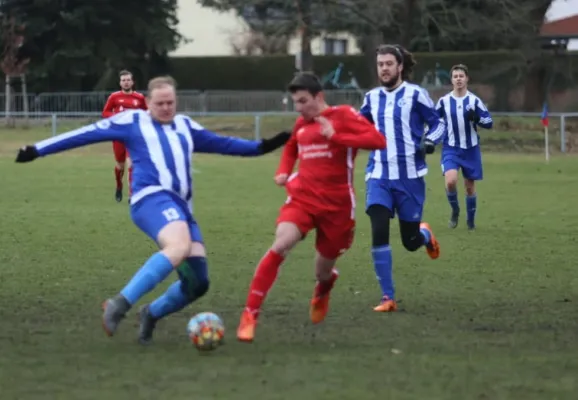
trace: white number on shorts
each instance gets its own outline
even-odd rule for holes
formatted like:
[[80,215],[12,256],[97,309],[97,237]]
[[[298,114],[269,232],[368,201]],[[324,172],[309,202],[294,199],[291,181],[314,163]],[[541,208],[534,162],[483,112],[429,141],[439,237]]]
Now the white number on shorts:
[[169,208],[162,211],[162,212],[167,221],[172,221],[177,220],[179,219],[179,215],[178,211],[174,208]]

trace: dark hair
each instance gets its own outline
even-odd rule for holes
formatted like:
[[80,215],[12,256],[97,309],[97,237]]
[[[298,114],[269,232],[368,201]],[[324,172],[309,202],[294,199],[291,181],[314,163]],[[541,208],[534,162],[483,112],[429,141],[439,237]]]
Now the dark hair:
[[126,75],[130,75],[132,78],[133,74],[128,70],[121,70],[119,73],[119,77],[125,76]]
[[302,72],[297,74],[292,80],[286,89],[292,94],[298,91],[303,90],[309,93],[314,96],[323,91],[323,87],[319,79],[314,73],[308,72]]
[[465,64],[459,64],[452,66],[450,70],[450,75],[453,75],[453,72],[457,70],[459,70],[463,71],[466,76],[469,77],[469,73],[468,68]]
[[411,78],[413,72],[413,68],[417,63],[414,58],[412,53],[411,53],[402,46],[397,44],[389,45],[384,44],[377,47],[376,52],[377,55],[384,55],[389,54],[393,55],[398,63],[403,65],[402,78],[403,80],[407,80]]

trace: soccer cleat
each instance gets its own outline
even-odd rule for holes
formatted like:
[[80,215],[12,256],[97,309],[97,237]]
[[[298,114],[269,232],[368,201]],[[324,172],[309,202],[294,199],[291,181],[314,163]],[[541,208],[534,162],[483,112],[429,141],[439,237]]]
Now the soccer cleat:
[[450,229],[454,229],[458,226],[459,216],[459,211],[452,211],[452,213],[449,221],[448,226]]
[[117,188],[115,192],[115,198],[117,202],[122,202],[123,196],[122,188]]
[[239,341],[246,342],[252,342],[254,338],[255,334],[255,330],[257,321],[255,316],[252,312],[248,310],[244,310],[241,316],[240,322],[239,326],[237,330],[237,337]]
[[139,335],[138,339],[139,343],[143,345],[147,345],[151,343],[153,335],[154,330],[156,326],[157,320],[150,313],[149,309],[149,305],[144,305],[146,306],[141,307],[138,314],[139,324]]
[[329,308],[330,292],[320,296],[314,296],[310,303],[310,318],[312,323],[316,324],[322,322],[325,318],[328,312]]
[[427,253],[431,259],[435,259],[439,258],[440,254],[440,246],[429,224],[424,222],[420,223],[420,229],[428,230],[430,237],[429,242],[425,245]]
[[377,312],[393,312],[397,311],[397,305],[396,301],[391,299],[387,296],[384,296],[381,301],[379,305],[375,307],[374,308],[373,310]]
[[331,287],[326,288],[329,290],[325,293],[320,295],[318,293],[318,287],[319,283],[316,285],[310,305],[310,317],[311,321],[315,324],[322,322],[325,318],[328,312],[329,308],[329,303],[331,290],[335,282],[338,278],[338,274],[335,269],[332,273]]
[[102,306],[103,310],[102,323],[103,328],[106,334],[110,337],[112,337],[116,331],[120,322],[124,319],[128,310],[130,306],[126,300],[122,296],[117,296],[117,297],[109,299],[104,302]]
[[468,230],[473,231],[471,230],[475,230],[475,222],[472,220],[468,220],[467,223]]

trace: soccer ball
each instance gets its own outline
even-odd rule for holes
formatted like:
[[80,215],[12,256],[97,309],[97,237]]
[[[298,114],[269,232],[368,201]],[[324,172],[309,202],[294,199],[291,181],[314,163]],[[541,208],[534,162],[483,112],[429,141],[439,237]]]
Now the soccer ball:
[[187,327],[187,334],[191,341],[199,351],[208,351],[213,350],[223,344],[224,334],[224,324],[220,317],[213,313],[209,312],[203,312],[192,317],[189,321]]

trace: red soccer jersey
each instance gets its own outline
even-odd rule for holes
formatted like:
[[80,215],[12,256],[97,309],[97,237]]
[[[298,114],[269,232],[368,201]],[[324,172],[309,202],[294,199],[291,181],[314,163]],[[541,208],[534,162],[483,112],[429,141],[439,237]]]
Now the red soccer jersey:
[[102,118],[107,118],[115,114],[123,111],[127,109],[140,109],[147,110],[145,98],[141,93],[135,92],[126,93],[122,91],[118,91],[111,94],[108,99],[104,107],[102,114]]
[[369,122],[354,109],[349,106],[333,106],[323,111],[321,115],[329,120],[333,125],[335,132],[329,139],[322,135],[320,124],[314,121],[308,121],[300,117],[296,121],[291,138],[286,144],[283,152],[277,174],[291,174],[298,158],[298,171],[290,177],[286,185],[289,196],[293,199],[311,206],[318,210],[334,211],[352,207],[355,201],[353,182],[353,173],[355,157],[358,149],[372,150],[385,148],[386,144],[385,137]]

